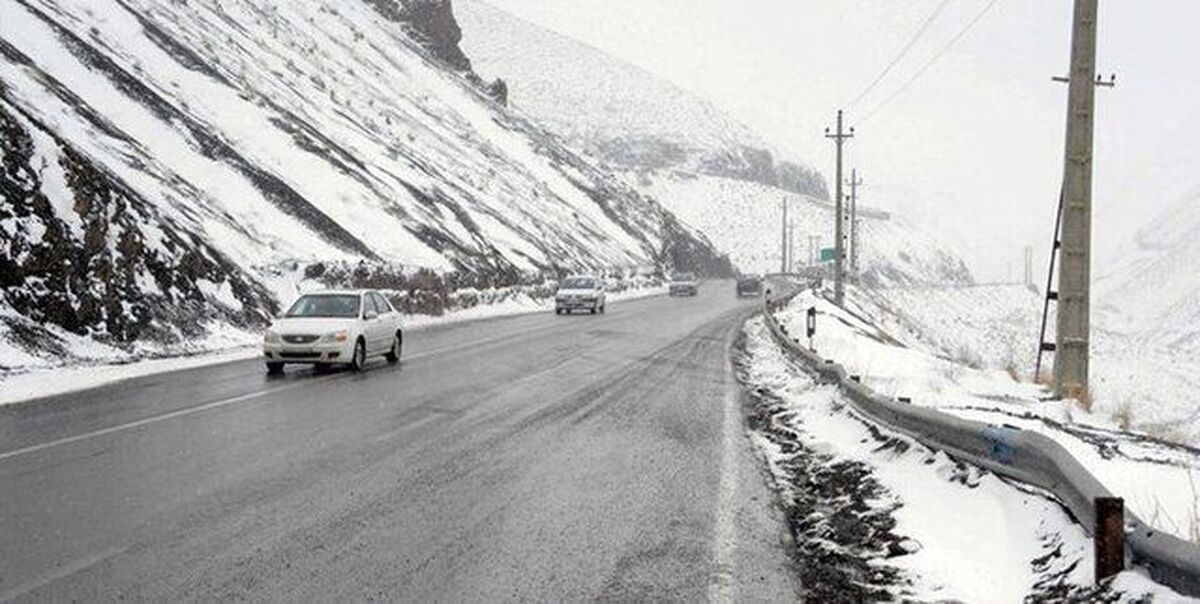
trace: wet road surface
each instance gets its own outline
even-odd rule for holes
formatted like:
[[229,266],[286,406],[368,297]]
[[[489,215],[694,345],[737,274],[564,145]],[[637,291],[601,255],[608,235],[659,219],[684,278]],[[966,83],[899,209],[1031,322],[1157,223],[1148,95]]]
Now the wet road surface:
[[734,601],[794,600],[796,591],[786,560],[784,528],[745,435],[727,350],[756,304],[735,299],[732,282],[707,283],[697,298],[654,298],[611,304],[606,315],[559,317],[546,313],[434,327],[406,334],[404,362],[395,367],[375,360],[366,372],[321,375],[293,366],[283,378],[268,379],[260,361],[244,361],[145,377],[38,402],[0,407],[0,600],[181,599],[479,601],[516,600],[552,601],[653,599]]

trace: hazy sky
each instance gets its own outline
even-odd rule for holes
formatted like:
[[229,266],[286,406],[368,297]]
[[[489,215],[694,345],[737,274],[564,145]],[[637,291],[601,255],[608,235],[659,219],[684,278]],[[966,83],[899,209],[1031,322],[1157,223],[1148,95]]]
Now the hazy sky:
[[[1068,67],[1071,3],[1067,0],[999,0],[968,34],[890,105],[862,119],[900,87],[992,0],[949,0],[911,51],[871,93],[855,106],[848,105],[880,72],[942,0],[489,0],[492,4],[636,64],[706,98],[749,125],[782,150],[818,167],[832,180],[832,147],[822,135],[840,105],[858,134],[849,145],[850,159],[866,179],[863,202],[903,212],[943,232],[964,252],[982,280],[1004,277],[1010,262],[1019,276],[1022,245],[1037,246],[1037,273],[1042,275],[1061,175],[1066,86],[1050,81]],[[1101,0],[1098,60],[1100,72],[1117,74],[1118,88],[1098,90],[1095,245],[1111,254],[1139,222],[1200,185],[1200,2],[1193,0]]]

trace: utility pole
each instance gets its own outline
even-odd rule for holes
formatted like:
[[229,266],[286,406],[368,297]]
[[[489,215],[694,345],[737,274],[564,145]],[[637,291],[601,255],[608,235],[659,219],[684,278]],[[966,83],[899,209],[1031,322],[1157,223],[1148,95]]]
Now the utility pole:
[[1054,372],[1054,392],[1059,398],[1073,397],[1081,400],[1088,395],[1089,349],[1091,205],[1094,111],[1096,67],[1095,60],[1098,7],[1098,0],[1075,0],[1072,32],[1065,145],[1063,192],[1056,338]]
[[794,247],[794,240],[795,228],[794,221],[790,221],[788,225],[788,264],[786,272],[790,273],[794,271],[795,260]]
[[1032,262],[1033,250],[1031,246],[1025,246],[1024,251],[1024,271],[1023,284],[1025,288],[1032,288]]
[[787,255],[788,233],[787,210],[787,200],[784,196],[781,200],[782,215],[781,226],[781,264],[780,273],[787,273]]
[[811,235],[808,237],[809,241],[809,254],[808,265],[813,266],[818,263],[818,259],[820,239],[819,236]]
[[836,305],[842,306],[844,302],[844,287],[843,282],[844,274],[845,244],[844,225],[845,217],[843,209],[843,194],[842,190],[843,178],[842,166],[843,162],[843,146],[845,139],[854,137],[854,128],[850,128],[848,133],[843,133],[843,111],[839,109],[837,113],[836,126],[836,133],[831,134],[827,127],[825,131],[826,138],[834,139],[836,150],[835,198],[835,243],[835,263],[834,270],[835,290],[834,301]]
[[856,168],[853,168],[848,184],[850,188],[850,272],[857,277],[858,270],[859,244],[858,235],[857,204],[857,189],[859,185],[864,184],[862,180],[858,178]]

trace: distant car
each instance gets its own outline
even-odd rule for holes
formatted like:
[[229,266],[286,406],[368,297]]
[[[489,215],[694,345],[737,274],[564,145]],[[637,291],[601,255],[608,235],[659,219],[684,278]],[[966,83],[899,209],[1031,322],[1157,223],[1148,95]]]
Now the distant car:
[[604,313],[606,308],[606,293],[603,281],[597,277],[585,275],[578,275],[566,278],[559,285],[555,298],[555,306],[556,314],[569,314],[576,310],[589,310],[591,314]]
[[699,282],[695,274],[688,272],[678,272],[672,273],[668,287],[670,296],[696,296],[698,293]]
[[268,373],[272,375],[282,374],[285,364],[308,364],[320,367],[343,365],[360,372],[370,358],[381,356],[394,365],[401,359],[403,335],[399,314],[385,297],[376,291],[364,290],[345,291],[331,290],[305,294],[295,301],[287,311],[275,321],[264,336],[263,351]]
[[738,297],[749,296],[761,296],[763,293],[763,282],[760,276],[743,276],[737,280],[736,291]]

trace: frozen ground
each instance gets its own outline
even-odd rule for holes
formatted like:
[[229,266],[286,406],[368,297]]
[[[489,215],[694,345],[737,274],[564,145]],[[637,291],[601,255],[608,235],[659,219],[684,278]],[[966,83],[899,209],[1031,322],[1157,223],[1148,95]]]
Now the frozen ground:
[[1055,501],[985,472],[955,462],[857,416],[832,387],[818,385],[790,362],[768,333],[760,317],[746,323],[744,340],[736,358],[740,378],[751,394],[747,407],[753,438],[767,462],[783,503],[796,544],[795,560],[810,599],[852,601],[892,599],[985,602],[1005,602],[1073,598],[1083,601],[1104,597],[1116,601],[1134,601],[1149,595],[1166,602],[1179,597],[1132,570],[1122,574],[1111,585],[1098,590],[1091,587],[1091,542]]
[[[37,398],[90,388],[136,377],[252,358],[260,354],[258,343],[262,334],[240,331],[225,334],[224,338],[192,343],[199,346],[207,343],[211,348],[162,358],[131,359],[115,349],[95,348],[97,356],[80,364],[69,366],[54,366],[44,359],[29,356],[18,349],[4,346],[4,341],[0,338],[0,353],[26,363],[19,372],[0,372],[0,405],[17,403]],[[496,304],[484,304],[439,316],[409,315],[404,322],[406,329],[421,329],[435,325],[538,312],[552,311],[553,300],[520,295]],[[618,302],[665,294],[664,287],[648,287],[609,294],[609,301]],[[18,354],[29,358],[17,358]]]
[[[1112,491],[1125,498],[1127,507],[1152,525],[1192,541],[1200,541],[1200,449],[1157,439],[1139,432],[1126,431],[1108,413],[1084,411],[1076,401],[1047,401],[1043,387],[1013,379],[1005,369],[989,365],[986,355],[1004,356],[995,343],[987,346],[987,330],[963,330],[980,339],[962,338],[967,350],[980,350],[979,356],[952,355],[918,335],[924,327],[892,312],[880,298],[896,303],[890,291],[870,293],[851,288],[845,311],[808,292],[796,298],[779,316],[796,333],[802,333],[807,308],[814,306],[818,309],[817,332],[812,344],[819,354],[843,364],[851,374],[860,374],[864,382],[881,394],[911,397],[914,404],[926,405],[974,419],[996,424],[1005,423],[1046,434],[1062,444]],[[946,321],[969,321],[970,314],[953,309],[943,314],[957,317]],[[901,304],[911,310],[911,300]]]
[[[1042,306],[1042,295],[1016,284],[972,287],[900,287],[856,292],[864,303],[887,311],[876,316],[890,334],[907,343],[919,343],[941,355],[991,369],[1009,369],[1024,381],[1032,381]],[[1093,318],[1093,345],[1091,365],[1091,422],[1105,417],[1120,427],[1130,428],[1180,443],[1200,447],[1200,406],[1194,394],[1200,390],[1200,353],[1185,346],[1173,345],[1156,332],[1124,325],[1123,316],[1100,307]]]

